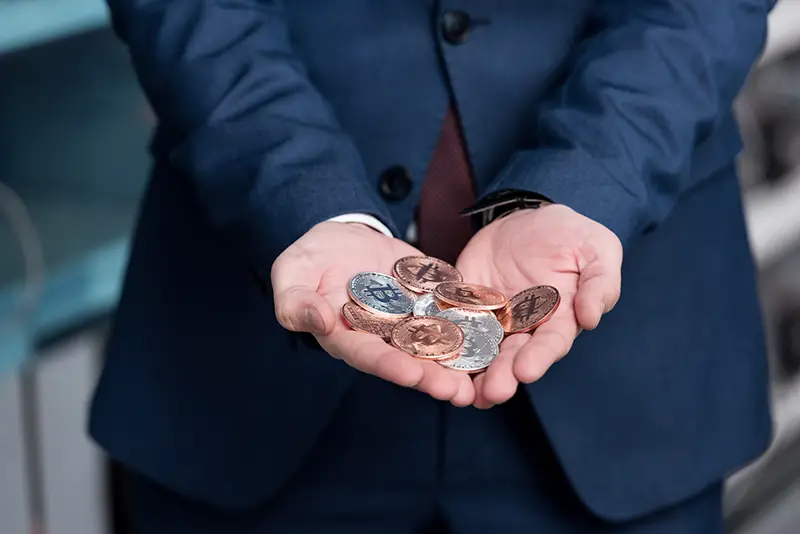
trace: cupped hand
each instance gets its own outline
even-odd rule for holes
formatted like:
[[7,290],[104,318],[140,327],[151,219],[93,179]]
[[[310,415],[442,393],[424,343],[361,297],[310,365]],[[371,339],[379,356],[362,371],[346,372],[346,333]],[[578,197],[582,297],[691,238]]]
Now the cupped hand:
[[281,325],[292,331],[312,333],[323,349],[332,356],[363,372],[376,376],[402,386],[418,389],[437,399],[449,401],[458,406],[467,406],[475,401],[475,389],[468,375],[447,369],[433,362],[419,360],[393,347],[377,336],[351,330],[344,322],[341,313],[342,306],[349,300],[347,288],[351,278],[359,272],[374,271],[388,274],[398,258],[411,255],[422,255],[420,251],[402,241],[388,237],[365,225],[350,223],[324,222],[315,226],[282,253],[273,264],[271,276],[277,318]]
[[501,342],[500,353],[485,372],[475,378],[476,406],[483,409],[507,401],[515,394],[519,383],[531,383],[541,378],[550,367],[568,353],[575,338],[582,329],[591,330],[597,326],[603,314],[611,310],[618,300],[621,282],[622,247],[618,238],[604,226],[562,205],[549,205],[536,209],[518,211],[487,225],[474,236],[458,259],[457,266],[466,281],[487,285],[503,291],[509,298],[518,292],[535,285],[552,285],[561,293],[561,303],[550,319],[531,334],[513,334]]

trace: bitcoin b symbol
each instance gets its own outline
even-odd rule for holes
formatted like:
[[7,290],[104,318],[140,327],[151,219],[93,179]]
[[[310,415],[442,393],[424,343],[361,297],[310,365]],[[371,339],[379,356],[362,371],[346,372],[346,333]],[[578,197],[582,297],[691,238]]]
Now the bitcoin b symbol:
[[399,300],[401,297],[401,292],[396,288],[386,285],[387,286],[366,287],[364,291],[369,296],[382,303],[388,303],[392,301]]
[[429,346],[436,345],[442,340],[444,336],[440,329],[433,325],[416,325],[409,329],[410,335],[410,339],[414,342]]
[[458,297],[471,299],[480,300],[480,296],[468,288],[458,287],[455,289],[455,293]]
[[426,263],[415,267],[409,267],[408,271],[419,281],[441,282],[446,281],[447,277],[444,273],[441,272],[438,265],[431,263]]
[[512,311],[514,318],[522,322],[525,322],[535,315],[539,308],[540,304],[544,302],[545,299],[537,296],[530,295],[515,306]]
[[454,321],[463,329],[471,329],[471,328],[480,330],[481,326],[481,321],[474,317],[467,317]]

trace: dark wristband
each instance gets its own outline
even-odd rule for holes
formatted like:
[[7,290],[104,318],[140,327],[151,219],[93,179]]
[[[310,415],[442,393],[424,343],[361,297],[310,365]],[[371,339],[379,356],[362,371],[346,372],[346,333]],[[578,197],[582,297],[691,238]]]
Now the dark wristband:
[[527,191],[506,189],[494,192],[488,195],[473,205],[461,211],[460,216],[472,216],[478,220],[479,226],[484,226],[509,214],[522,209],[537,209],[545,205],[554,203],[551,199],[543,195]]

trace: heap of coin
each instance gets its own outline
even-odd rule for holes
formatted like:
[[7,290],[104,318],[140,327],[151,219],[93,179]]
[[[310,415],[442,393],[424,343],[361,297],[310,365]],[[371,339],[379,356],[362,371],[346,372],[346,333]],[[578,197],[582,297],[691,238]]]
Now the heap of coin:
[[559,290],[551,286],[537,286],[522,291],[509,299],[500,292],[490,287],[464,282],[461,274],[451,265],[436,258],[424,256],[410,256],[398,260],[393,267],[393,276],[375,272],[361,272],[351,279],[348,289],[351,300],[343,306],[342,313],[346,322],[352,329],[380,336],[398,348],[417,358],[435,361],[448,368],[473,373],[485,370],[499,353],[499,345],[505,335],[532,331],[548,319],[560,304]]

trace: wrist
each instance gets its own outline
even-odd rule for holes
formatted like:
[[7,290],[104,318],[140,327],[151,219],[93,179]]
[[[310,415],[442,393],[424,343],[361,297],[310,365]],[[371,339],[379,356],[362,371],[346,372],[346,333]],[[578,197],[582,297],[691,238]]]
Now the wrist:
[[517,212],[535,210],[553,204],[552,200],[543,195],[523,190],[500,190],[490,194],[472,206],[462,211],[461,216],[473,216],[480,227],[484,226]]
[[362,213],[348,213],[328,219],[328,222],[332,222],[348,224],[355,224],[369,228],[389,237],[394,237],[390,229],[374,216]]
[[[360,222],[340,222],[340,224],[344,224],[348,226],[359,228],[374,233],[384,234],[374,227],[364,223]],[[336,222],[338,221],[333,221]]]

